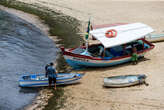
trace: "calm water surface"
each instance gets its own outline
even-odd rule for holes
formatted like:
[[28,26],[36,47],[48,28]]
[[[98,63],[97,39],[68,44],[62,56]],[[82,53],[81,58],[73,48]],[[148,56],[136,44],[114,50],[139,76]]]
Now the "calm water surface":
[[18,78],[23,74],[35,73],[39,73],[44,72],[44,68],[45,64],[50,62],[51,61],[55,60],[57,51],[57,49],[53,41],[50,39],[45,35],[37,28],[33,25],[13,15],[12,15],[0,10],[0,110],[15,110],[20,109],[24,106],[30,103],[36,95],[37,91],[36,89],[21,89],[18,85]]

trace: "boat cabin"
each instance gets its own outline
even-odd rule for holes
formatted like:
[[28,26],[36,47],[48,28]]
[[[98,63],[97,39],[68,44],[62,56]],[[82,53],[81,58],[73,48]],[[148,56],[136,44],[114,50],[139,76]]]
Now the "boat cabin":
[[133,52],[133,48],[135,47],[137,51],[137,52],[141,52],[151,47],[149,46],[151,45],[149,45],[144,42],[143,43],[143,39],[140,39],[129,43],[116,46],[115,47],[105,48],[104,47],[102,44],[98,44],[92,45],[88,47],[88,51],[86,53],[85,48],[78,48],[72,51],[73,53],[78,54],[94,57],[107,58],[109,59],[110,57],[110,59],[116,57],[124,56],[127,55],[131,55]]

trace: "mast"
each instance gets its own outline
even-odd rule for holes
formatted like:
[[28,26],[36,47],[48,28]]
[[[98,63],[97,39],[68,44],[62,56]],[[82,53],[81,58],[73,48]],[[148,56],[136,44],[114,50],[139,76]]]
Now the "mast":
[[92,28],[91,27],[90,19],[89,17],[88,25],[85,37],[86,43],[85,47],[86,45],[86,53],[88,51],[89,39],[89,33]]

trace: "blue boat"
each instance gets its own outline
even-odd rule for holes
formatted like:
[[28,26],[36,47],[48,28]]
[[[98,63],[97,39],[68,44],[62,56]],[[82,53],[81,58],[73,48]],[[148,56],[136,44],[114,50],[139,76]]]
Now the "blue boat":
[[[35,87],[48,86],[48,78],[44,76],[46,75],[44,74],[32,74],[28,75],[24,75],[20,77],[19,82],[19,86],[22,87]],[[78,83],[83,76],[85,74],[71,73],[58,73],[57,81],[56,84],[59,85],[65,85]]]

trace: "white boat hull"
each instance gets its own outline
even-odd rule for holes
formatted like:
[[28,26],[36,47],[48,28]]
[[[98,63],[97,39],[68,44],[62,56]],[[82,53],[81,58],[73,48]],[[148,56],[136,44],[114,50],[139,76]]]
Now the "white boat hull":
[[146,76],[144,75],[127,75],[123,76],[116,76],[105,78],[104,79],[104,86],[107,87],[126,87],[135,85],[144,83],[145,81]]

